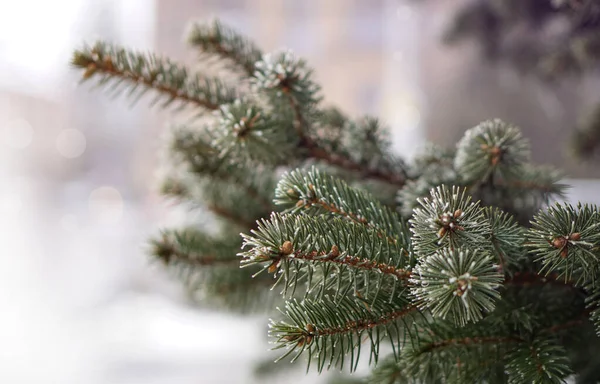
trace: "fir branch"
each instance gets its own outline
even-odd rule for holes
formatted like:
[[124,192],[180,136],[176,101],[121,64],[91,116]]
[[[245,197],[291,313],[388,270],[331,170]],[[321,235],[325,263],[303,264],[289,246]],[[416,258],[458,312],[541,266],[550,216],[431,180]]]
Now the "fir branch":
[[471,197],[466,195],[466,190],[454,186],[450,189],[444,185],[431,190],[431,196],[423,199],[419,199],[420,208],[415,208],[413,217],[409,220],[413,234],[412,242],[416,253],[424,257],[434,253],[441,248],[447,247],[453,249],[463,247],[476,249],[481,248],[488,249],[491,245],[490,241],[491,229],[490,224],[483,215],[478,203],[471,203]]
[[442,177],[449,172],[452,172],[454,168],[454,159],[457,151],[453,148],[448,148],[432,144],[429,144],[423,149],[422,153],[416,155],[409,169],[410,175],[414,178],[421,178],[424,176],[428,178],[435,176]]
[[353,320],[341,326],[317,329],[315,331],[314,336],[330,336],[352,332],[360,332],[379,326],[384,325],[399,318],[401,318],[417,310],[417,306],[410,306],[406,308],[383,314],[375,318],[365,319]]
[[236,236],[214,236],[192,227],[165,230],[150,241],[150,252],[153,257],[165,264],[169,271],[183,282],[185,288],[192,300],[199,301],[212,306],[225,307],[229,310],[245,313],[262,309],[270,309],[277,302],[276,297],[268,288],[272,283],[272,279],[267,276],[252,279],[246,271],[240,269],[240,261],[236,254],[240,247],[240,238]]
[[252,190],[250,185],[247,190],[241,185],[230,180],[207,176],[200,178],[188,173],[182,174],[171,172],[163,179],[160,191],[164,195],[175,199],[179,203],[192,209],[208,210],[214,214],[217,219],[223,219],[225,224],[234,225],[239,229],[247,230],[255,227],[256,220],[269,214],[273,208],[266,201],[263,205],[260,200],[249,194],[248,189]]
[[274,55],[265,55],[262,60],[256,64],[257,71],[254,83],[257,88],[264,91],[273,98],[276,105],[281,97],[285,98],[293,114],[293,125],[297,134],[300,149],[304,150],[306,157],[322,161],[348,171],[360,173],[363,177],[375,179],[401,187],[405,181],[404,174],[399,174],[387,169],[369,167],[354,160],[347,154],[329,151],[321,146],[309,134],[312,129],[306,116],[320,100],[318,93],[320,89],[311,79],[312,70],[308,69],[304,61],[296,58],[291,52],[284,52]]
[[[316,121],[319,126],[329,128],[323,131],[330,132],[333,127],[335,132],[340,132],[344,127],[348,121],[348,117],[339,109],[336,107],[330,106],[318,110],[315,116]],[[335,134],[334,138],[338,136]]]
[[318,146],[315,142],[310,139],[305,138],[305,142],[304,144],[309,153],[309,157],[316,159],[352,172],[356,172],[366,178],[370,178],[385,182],[396,186],[401,187],[405,184],[406,180],[403,175],[377,169],[368,169],[355,162],[348,158],[329,152]]
[[[201,179],[195,177],[190,178],[172,174],[165,177],[161,182],[160,193],[165,196],[177,199],[177,202],[186,205],[190,205],[194,208],[205,207],[217,214],[219,210],[227,211],[231,205],[236,205],[235,214],[239,216],[235,221],[249,223],[254,223],[246,228],[253,227],[255,221],[271,212],[273,207],[254,187],[242,185],[240,190],[240,184],[224,178],[206,176]],[[242,194],[244,198],[243,202],[236,201]],[[235,203],[241,203],[241,207]],[[234,215],[234,211],[229,214]]]
[[565,379],[571,372],[569,365],[569,361],[566,350],[553,339],[540,339],[533,340],[528,346],[520,345],[507,355],[507,360],[506,367],[509,377],[509,384],[532,383],[565,383]]
[[198,48],[204,52],[215,55],[232,63],[234,68],[239,68],[243,70],[246,76],[253,76],[255,71],[255,65],[262,57],[262,52],[254,43],[233,29],[223,24],[216,19],[208,23],[193,23],[188,34],[187,40],[190,45]]
[[241,227],[237,229],[248,230],[256,227],[256,221],[261,218],[267,216],[273,210],[273,206],[265,206],[248,194],[248,187],[244,188],[244,184],[227,181],[222,181],[210,179],[199,181],[195,181],[195,185],[199,188],[199,193],[203,201],[203,205],[208,207],[214,213]]
[[[406,177],[404,172],[394,172],[393,170],[371,167],[360,163],[352,159],[349,155],[328,150],[319,145],[318,142],[309,136],[302,133],[300,137],[300,146],[307,152],[307,157],[322,161],[326,163],[340,168],[350,172],[356,172],[365,178],[369,178],[384,182],[401,188],[406,182]],[[296,123],[295,124],[296,127],[301,127],[305,125],[304,121],[301,117],[299,109],[295,108]],[[299,129],[298,132],[304,132]]]
[[306,156],[306,145],[307,140],[311,141],[311,146],[317,146],[330,153],[336,153],[340,151],[343,145],[342,142],[346,133],[346,127],[350,119],[338,109],[334,107],[327,107],[318,109],[312,112],[312,124],[304,124],[299,110],[294,108],[294,105],[292,105],[294,123],[296,128],[302,126],[298,131],[301,135],[300,147],[304,149],[304,155]]
[[470,251],[464,248],[444,249],[419,260],[411,277],[411,292],[416,298],[420,308],[429,308],[434,316],[442,318],[450,317],[453,322],[460,326],[464,326],[469,322],[477,322],[483,317],[483,313],[491,313],[495,307],[494,301],[501,297],[497,290],[504,278],[493,265],[491,255],[485,251]]
[[406,366],[403,360],[398,361],[395,357],[390,355],[382,361],[375,367],[367,378],[366,383],[371,384],[415,384],[419,382],[411,377],[406,371]]
[[588,297],[586,297],[586,302],[587,312],[589,313],[589,317],[595,328],[596,334],[600,336],[600,284],[592,284],[587,286],[587,290],[589,293]]
[[286,173],[278,184],[275,193],[275,204],[287,207],[286,212],[295,213],[307,213],[315,215],[323,213],[375,229],[381,237],[393,244],[400,242],[408,245],[410,234],[403,220],[399,215],[383,205],[368,193],[349,186],[342,180],[323,174],[314,167],[307,171],[299,169]]
[[511,214],[522,226],[528,226],[531,218],[539,209],[546,205],[553,199],[564,197],[565,185],[558,183],[562,176],[554,168],[543,166],[534,166],[530,164],[523,164],[510,180],[498,179],[490,179],[486,182],[468,185],[468,191],[484,205],[497,207]]
[[[296,288],[304,289],[304,300],[287,302],[286,321],[272,322],[270,332],[277,346],[295,359],[306,352],[310,361],[316,359],[318,370],[343,365],[349,357],[351,370],[356,369],[363,341],[369,340],[372,361],[378,362],[381,340],[389,339],[394,357],[387,366],[388,379],[417,383],[466,382],[561,382],[570,371],[564,345],[578,372],[593,359],[577,357],[586,351],[574,345],[593,334],[591,325],[600,325],[600,295],[596,279],[600,260],[600,217],[596,206],[560,206],[538,213],[526,235],[526,244],[542,266],[538,274],[532,271],[539,266],[522,250],[524,228],[534,211],[564,189],[555,170],[530,166],[528,145],[517,128],[497,120],[486,121],[467,132],[455,151],[432,150],[408,168],[390,153],[387,130],[374,118],[351,119],[334,109],[320,109],[320,89],[306,63],[289,52],[265,56],[250,40],[217,22],[192,27],[189,41],[206,55],[220,60],[253,86],[251,98],[241,98],[235,90],[219,80],[200,76],[169,60],[101,43],[76,51],[71,63],[84,71],[83,80],[95,78],[101,86],[112,82],[115,93],[128,87],[131,95],[140,96],[149,91],[157,93],[157,100],[216,111],[214,124],[202,130],[176,131],[171,154],[186,173],[169,175],[164,191],[186,202],[200,203],[235,225],[223,226],[221,235],[213,236],[194,228],[165,232],[152,242],[152,254],[181,276],[190,290],[204,299],[216,301],[238,311],[272,304],[276,299],[265,286],[282,282],[284,295],[296,296]],[[398,196],[407,217],[415,206],[414,200],[431,192],[431,197],[420,199],[411,221],[412,239],[402,218],[375,198],[361,189],[313,170],[289,172],[276,187],[276,203],[288,206],[286,215],[274,214],[241,239],[246,251],[233,255],[240,248],[240,237],[228,235],[237,227],[254,228],[256,219],[271,213],[276,167],[315,161],[354,182],[365,176],[377,187],[402,188]],[[597,38],[566,49],[575,68],[594,58]],[[237,263],[257,270],[253,280]],[[580,29],[596,20],[583,14]]]
[[290,155],[296,148],[296,136],[284,128],[286,124],[279,119],[273,114],[248,102],[238,99],[233,103],[220,106],[217,124],[213,129],[214,138],[212,144],[220,150],[218,156],[231,162],[243,164],[252,163],[257,163],[269,165],[283,165],[289,162]]
[[152,90],[158,93],[152,104],[157,103],[160,99],[164,99],[163,108],[177,101],[183,105],[188,104],[210,110],[218,109],[220,104],[233,102],[237,97],[237,92],[218,79],[189,74],[186,68],[167,59],[148,54],[135,52],[101,42],[97,42],[93,47],[85,46],[80,50],[74,52],[71,64],[85,71],[82,78],[84,81],[95,77],[99,77],[98,85],[102,86],[112,82],[115,93],[121,89],[129,88],[129,95],[134,95],[137,91],[136,101],[148,91]]
[[184,282],[191,299],[204,305],[208,304],[238,313],[251,313],[271,311],[273,307],[281,302],[281,297],[268,289],[273,280],[266,275],[252,279],[247,270],[240,269],[239,264],[231,266],[217,266],[185,270],[181,270],[178,277]]
[[300,144],[306,147],[312,147],[316,145],[306,136],[306,132],[308,128],[308,125],[305,119],[303,114],[299,103],[290,95],[288,98],[293,114],[294,118],[293,125],[298,135],[301,139]]
[[298,102],[290,95],[288,99],[294,115],[294,126],[299,138],[299,146],[306,151],[306,156],[343,169],[347,171],[356,172],[360,173],[364,178],[371,178],[389,183],[400,187],[405,183],[404,178],[391,172],[380,169],[371,169],[353,160],[350,156],[334,152],[322,147],[311,137],[307,133],[310,127],[308,125]]
[[487,182],[487,180],[510,180],[519,174],[521,166],[529,161],[529,144],[522,136],[519,129],[498,119],[483,122],[471,129],[467,130],[457,145],[457,150],[455,160],[455,169],[466,182]]
[[163,262],[168,265],[184,265],[188,267],[223,266],[231,266],[235,265],[239,266],[239,258],[235,257],[235,249],[239,247],[239,240],[231,241],[226,241],[222,239],[218,239],[192,228],[187,228],[180,230],[164,230],[159,237],[151,240],[150,243],[151,249],[150,253]]
[[447,173],[431,175],[427,174],[413,180],[408,180],[404,186],[397,192],[397,201],[399,202],[403,216],[408,217],[412,216],[416,208],[420,207],[419,201],[428,196],[433,189],[443,185],[460,185],[457,174],[453,170],[449,170]]
[[[208,132],[195,130],[187,127],[179,127],[173,130],[173,136],[171,140],[171,153],[175,160],[184,164],[191,172],[207,182],[209,186],[218,186],[223,187],[228,185],[248,197],[264,211],[268,213],[273,212],[273,205],[270,199],[275,185],[273,170],[262,165],[251,162],[245,164],[226,161],[226,159],[219,156],[219,150],[213,146],[213,139]],[[221,192],[215,190],[215,198],[219,201]]]
[[[217,172],[212,174],[209,180],[211,179],[222,182],[231,184],[238,188],[241,187],[244,193],[253,200],[260,205],[261,209],[268,212],[273,210],[273,206],[271,202],[265,198],[264,194],[255,186],[248,182],[248,178],[244,181],[240,181],[241,175],[231,174],[227,175],[223,172]],[[243,169],[238,169],[238,171],[243,171]],[[197,167],[195,170],[198,171]]]
[[576,284],[584,282],[592,282],[596,280],[600,258],[600,214],[596,206],[579,204],[576,208],[568,204],[557,204],[549,207],[547,211],[541,211],[535,216],[531,227],[526,234],[526,245],[542,264],[541,273],[547,273],[556,272],[567,281],[574,279]]
[[[304,118],[303,112],[308,111],[320,101],[320,86],[312,80],[312,75],[313,71],[303,59],[299,58],[290,50],[280,52],[264,54],[262,59],[255,64],[255,72],[252,81],[254,88],[267,94],[276,106],[278,100],[283,99],[291,105],[292,109],[303,113],[298,113],[297,118]],[[301,126],[296,129],[302,129],[305,127]]]
[[388,127],[382,124],[380,120],[374,117],[366,115],[358,119],[350,120],[345,123],[340,151],[356,163],[369,170],[378,170],[392,174],[396,174],[401,175],[406,178],[407,174],[406,166],[403,161],[396,156],[392,149],[392,144],[389,139],[391,135]]
[[425,321],[413,326],[410,335],[411,342],[406,344],[399,359],[404,369],[404,373],[416,383],[432,383],[479,382],[502,383],[504,378],[502,362],[504,353],[516,343],[522,342],[520,338],[507,333],[503,325],[496,327],[481,323],[467,327],[457,328],[446,322],[431,322]]
[[402,343],[404,334],[398,323],[408,323],[408,319],[412,314],[417,312],[415,307],[402,301],[395,303],[379,302],[375,305],[367,307],[347,298],[340,301],[334,301],[326,295],[322,300],[314,301],[306,299],[301,302],[295,301],[287,302],[285,311],[286,321],[271,322],[269,335],[275,339],[275,349],[287,348],[284,357],[296,351],[295,359],[305,352],[308,356],[308,368],[313,357],[317,359],[317,369],[320,373],[327,364],[327,369],[333,366],[343,368],[345,357],[350,354],[350,370],[355,370],[360,356],[360,346],[364,333],[370,341],[370,358],[377,362],[379,354],[379,343],[382,337],[388,336],[394,350]]
[[523,239],[524,231],[516,222],[513,217],[497,208],[487,207],[483,209],[484,215],[489,222],[491,227],[490,239],[492,246],[492,252],[497,257],[502,273],[506,273],[510,275],[514,272],[513,268],[519,265],[519,261],[525,257],[525,252],[523,246]]
[[[328,289],[332,289],[335,297],[343,296],[349,291],[368,292],[371,279],[379,281],[374,291],[378,292],[387,284],[393,292],[399,282],[408,278],[410,265],[406,252],[406,244],[398,243],[392,244],[378,236],[377,231],[367,227],[338,219],[324,221],[316,217],[307,216],[281,215],[273,213],[270,220],[261,220],[256,230],[252,230],[252,236],[243,234],[244,243],[242,248],[251,248],[239,255],[243,257],[242,265],[262,264],[270,273],[280,273],[285,285],[284,293],[289,292],[293,295],[299,283],[306,283],[307,292],[318,286],[321,295]],[[316,271],[320,272],[318,278],[313,278]],[[374,277],[371,272],[376,272]]]
[[303,253],[296,251],[289,257],[293,257],[296,260],[304,260],[319,263],[319,262],[336,264],[367,271],[375,271],[384,275],[390,275],[395,277],[398,279],[408,279],[411,275],[411,271],[404,269],[395,267],[391,265],[349,255],[340,257],[339,248],[334,248],[329,253],[312,251],[310,254]]

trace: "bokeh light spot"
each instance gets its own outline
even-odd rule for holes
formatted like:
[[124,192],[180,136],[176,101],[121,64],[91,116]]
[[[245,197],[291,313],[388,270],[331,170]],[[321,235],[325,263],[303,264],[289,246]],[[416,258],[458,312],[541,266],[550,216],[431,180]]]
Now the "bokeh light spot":
[[56,142],[56,147],[58,151],[63,157],[68,158],[76,158],[82,155],[86,148],[86,141],[85,137],[81,131],[74,129],[66,129],[61,131],[57,137]]

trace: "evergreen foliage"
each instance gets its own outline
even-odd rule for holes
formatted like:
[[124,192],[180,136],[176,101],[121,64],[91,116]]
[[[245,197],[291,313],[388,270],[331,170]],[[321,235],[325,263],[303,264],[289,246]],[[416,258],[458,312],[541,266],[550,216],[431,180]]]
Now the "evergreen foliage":
[[[223,79],[201,76],[170,60],[98,43],[74,52],[72,64],[83,71],[83,79],[105,84],[116,81],[116,91],[130,89],[130,93],[151,91],[167,105],[176,102],[212,113],[196,114],[188,126],[173,128],[169,143],[170,172],[165,175],[162,192],[195,209],[202,207],[213,213],[215,222],[207,220],[181,228],[166,229],[151,241],[151,255],[184,278],[184,283],[203,300],[236,311],[267,310],[281,303],[281,313],[271,321],[269,334],[275,349],[284,350],[282,358],[306,358],[308,368],[356,370],[363,347],[367,348],[374,370],[368,380],[373,383],[561,383],[571,374],[579,384],[600,380],[600,366],[588,351],[598,343],[600,293],[596,279],[600,254],[600,213],[595,205],[548,204],[564,191],[555,170],[530,164],[528,143],[514,126],[494,118],[468,130],[455,149],[430,148],[408,165],[391,152],[385,128],[371,116],[352,119],[335,108],[323,106],[319,89],[307,64],[290,52],[263,54],[252,42],[228,27],[216,22],[192,25],[189,43],[202,52],[201,60],[219,60],[240,79],[235,88]],[[215,225],[220,231],[204,230]]]

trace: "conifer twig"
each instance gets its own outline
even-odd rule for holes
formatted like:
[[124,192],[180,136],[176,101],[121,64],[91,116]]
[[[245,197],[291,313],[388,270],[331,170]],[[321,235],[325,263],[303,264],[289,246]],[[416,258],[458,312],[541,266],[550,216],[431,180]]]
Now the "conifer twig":
[[311,139],[306,139],[305,146],[308,149],[310,157],[344,169],[348,171],[352,171],[357,172],[366,178],[370,178],[385,182],[396,186],[400,188],[404,186],[406,180],[403,176],[382,170],[374,169],[368,169],[346,157],[337,154],[331,153],[320,147]]
[[387,234],[382,230],[372,223],[367,219],[352,212],[345,211],[334,204],[315,197],[314,199],[305,201],[305,206],[308,207],[311,205],[317,205],[327,211],[340,216],[344,217],[357,224],[364,225],[371,228],[375,229],[380,237],[385,238],[389,243],[393,244],[397,243],[397,239]]
[[[336,296],[344,294],[351,289],[365,292],[369,290],[369,279],[386,279],[392,289],[405,283],[410,274],[409,269],[410,263],[405,254],[405,248],[402,243],[391,244],[377,235],[373,229],[336,218],[323,222],[316,217],[307,215],[281,215],[273,213],[268,221],[264,219],[258,222],[258,228],[251,231],[252,235],[241,234],[244,239],[243,248],[249,247],[249,251],[238,253],[243,258],[242,265],[260,264],[271,273],[280,273],[284,284],[284,293],[288,291],[294,292],[300,282],[308,292],[317,286],[321,292],[324,287],[331,287]],[[318,279],[312,279],[316,270],[322,272]],[[371,243],[370,247],[362,246],[367,242]],[[323,236],[314,236],[318,233]]]
[[227,241],[211,237],[195,229],[187,228],[189,229],[173,230],[164,231],[160,237],[151,240],[152,254],[167,265],[172,264],[183,264],[189,267],[220,266],[228,266],[239,265],[239,260],[232,251],[238,246],[237,242]]
[[221,104],[233,102],[236,98],[236,91],[228,87],[220,79],[201,77],[197,75],[190,75],[185,67],[175,63],[168,59],[126,50],[117,46],[113,46],[98,42],[92,47],[86,47],[75,52],[71,61],[72,65],[84,70],[83,80],[87,80],[97,75],[103,76],[99,81],[100,86],[112,81],[115,88],[127,84],[132,95],[140,85],[143,89],[137,93],[139,98],[149,90],[155,90],[159,95],[155,101],[161,96],[166,98],[165,106],[176,101],[210,110],[217,110]]
[[247,76],[253,76],[256,62],[262,58],[262,51],[251,41],[231,28],[224,25],[217,20],[210,23],[193,23],[188,36],[188,43],[191,45],[200,49],[204,52],[215,55],[221,58],[230,60],[235,65],[241,68]]
[[289,206],[288,211],[296,213],[313,210],[317,213],[327,213],[375,230],[380,238],[385,239],[391,244],[396,244],[408,237],[408,227],[404,225],[402,218],[394,211],[378,202],[369,193],[351,187],[345,182],[322,173],[313,167],[310,171],[296,170],[285,175],[276,188],[275,197],[275,203]]
[[327,163],[349,171],[357,172],[365,177],[383,181],[401,188],[406,182],[405,177],[387,171],[376,169],[368,169],[349,158],[336,153],[332,153],[321,147],[310,137],[306,135],[307,125],[300,108],[297,102],[290,96],[288,96],[290,105],[294,113],[294,125],[300,138],[300,147],[307,150],[308,157],[323,161]]

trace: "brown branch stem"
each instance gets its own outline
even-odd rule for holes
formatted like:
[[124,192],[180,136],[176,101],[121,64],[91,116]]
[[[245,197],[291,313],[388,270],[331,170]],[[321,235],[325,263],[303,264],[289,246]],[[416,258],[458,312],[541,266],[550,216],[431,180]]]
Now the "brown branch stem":
[[218,42],[216,38],[213,37],[209,40],[215,52],[219,54],[224,57],[229,59],[244,69],[244,70],[248,76],[253,76],[255,68],[250,62],[244,63],[242,58],[240,56],[236,55],[234,51],[226,49],[223,45]]
[[384,325],[403,317],[417,310],[417,307],[411,305],[406,308],[392,312],[384,314],[375,319],[362,319],[351,321],[340,327],[324,328],[317,328],[313,326],[314,330],[313,332],[309,332],[308,336],[328,336],[352,332],[359,333],[362,331],[379,326]]
[[377,270],[383,274],[390,275],[402,280],[407,280],[411,275],[410,271],[392,266],[391,265],[348,255],[344,256],[339,255],[339,251],[329,253],[313,251],[309,253],[303,253],[299,251],[293,251],[293,258],[297,260],[303,260],[317,262],[338,264],[339,265],[345,265],[352,268],[366,270]]
[[240,259],[234,255],[230,258],[217,257],[217,256],[210,254],[201,254],[194,252],[183,252],[178,246],[174,244],[165,236],[163,238],[163,242],[157,249],[155,253],[157,257],[165,262],[165,264],[169,264],[173,262],[183,262],[197,266],[231,266],[240,264]]
[[127,80],[135,84],[142,84],[149,88],[170,96],[171,98],[197,105],[198,106],[212,110],[217,110],[220,106],[207,100],[184,93],[180,89],[158,81],[150,76],[145,76],[131,71],[118,69],[113,63],[111,56],[106,55],[102,60],[95,60],[91,58],[87,68],[90,73],[102,72],[116,78]]
[[181,260],[185,259],[188,263],[200,266],[230,266],[239,265],[240,261],[239,257],[225,258],[218,258],[212,255],[199,255],[196,257],[190,257],[190,255],[177,251],[176,250],[173,254]]
[[397,244],[397,239],[391,236],[386,234],[383,230],[374,225],[366,219],[364,217],[360,217],[354,213],[345,211],[336,206],[335,204],[327,202],[315,197],[314,199],[307,201],[312,205],[317,205],[321,207],[327,211],[344,217],[355,223],[365,225],[377,231],[377,233],[380,238],[384,238],[391,244]]

